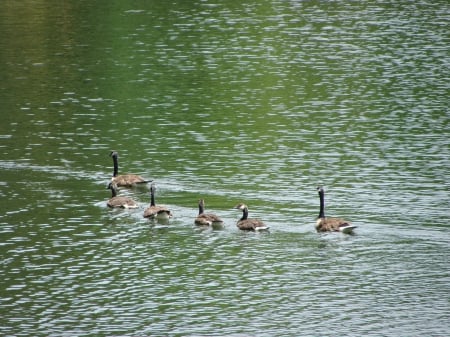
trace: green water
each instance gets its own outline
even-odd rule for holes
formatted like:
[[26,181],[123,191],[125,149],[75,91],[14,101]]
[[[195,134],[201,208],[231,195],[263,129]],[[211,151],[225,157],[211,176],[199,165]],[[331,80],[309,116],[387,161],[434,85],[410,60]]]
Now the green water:
[[[408,2],[234,1],[105,1],[89,2],[7,1],[0,4],[0,117],[0,168],[2,280],[0,284],[0,335],[11,336],[146,336],[443,336],[448,334],[449,289],[449,195],[448,168],[450,163],[449,60],[449,4],[445,1]],[[175,216],[168,225],[150,222],[141,216],[149,203],[148,187],[119,191],[138,200],[139,210],[113,211],[105,206],[111,192],[106,187],[112,174],[111,149],[119,152],[120,173],[135,173],[157,181],[156,202],[170,207]],[[319,206],[316,185],[325,186],[327,215],[344,217],[357,225],[356,235],[319,234],[313,229]],[[270,226],[270,233],[244,233],[235,228],[241,212],[232,209],[239,201],[249,204],[250,216],[262,219]],[[207,210],[225,219],[224,230],[199,229],[194,226],[198,198],[205,198]]]

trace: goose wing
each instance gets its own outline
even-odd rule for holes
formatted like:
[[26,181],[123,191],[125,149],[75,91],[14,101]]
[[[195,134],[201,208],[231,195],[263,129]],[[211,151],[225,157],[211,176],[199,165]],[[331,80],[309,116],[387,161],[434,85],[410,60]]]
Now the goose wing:
[[134,200],[128,197],[121,196],[117,196],[108,200],[107,205],[108,207],[115,208],[138,208],[138,206]]
[[172,217],[172,213],[171,212],[167,207],[163,206],[151,206],[144,210],[144,217],[148,218],[152,218],[157,217],[164,216],[168,218]]
[[244,230],[263,230],[268,229],[268,225],[267,227],[261,220],[255,219],[244,219],[246,220],[241,220],[237,222],[237,225],[239,229]]
[[138,175],[131,174],[128,174],[124,175],[120,175],[112,178],[111,181],[115,183],[117,186],[122,187],[131,187],[134,185],[147,183],[153,181],[151,180],[147,180],[142,177]]
[[223,221],[221,218],[214,214],[210,213],[203,213],[199,215],[198,215],[195,220],[195,224],[200,225],[204,225],[204,226],[208,225],[212,225],[214,223],[223,223]]
[[320,218],[317,220],[316,227],[317,231],[323,232],[330,231],[343,231],[344,228],[349,227],[355,228],[356,226],[351,225],[351,223],[343,219],[339,218]]

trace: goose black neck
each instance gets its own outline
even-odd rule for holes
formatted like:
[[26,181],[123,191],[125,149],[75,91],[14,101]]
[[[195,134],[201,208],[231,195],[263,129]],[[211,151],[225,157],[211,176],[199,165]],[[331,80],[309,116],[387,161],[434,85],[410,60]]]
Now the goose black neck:
[[203,203],[200,202],[198,206],[200,207],[198,207],[199,209],[199,215],[203,214],[204,212],[204,207]]
[[110,186],[110,187],[112,194],[112,198],[116,197],[117,195],[117,190],[114,186]]
[[155,194],[154,187],[155,186],[151,186],[150,191],[151,197],[151,201],[150,206],[155,206],[155,199],[154,192]]
[[324,210],[324,191],[322,190],[323,191],[319,191],[320,203],[320,210],[318,218],[323,218],[325,217]]
[[248,209],[246,206],[243,210],[243,215],[241,219],[242,220],[246,220],[248,217]]
[[113,173],[113,177],[116,177],[118,174],[118,157],[117,153],[112,153],[111,155],[113,159],[114,170]]

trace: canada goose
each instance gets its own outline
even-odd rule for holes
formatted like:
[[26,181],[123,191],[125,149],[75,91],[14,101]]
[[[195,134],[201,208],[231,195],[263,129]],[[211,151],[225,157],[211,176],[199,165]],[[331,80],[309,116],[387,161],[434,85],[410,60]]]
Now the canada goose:
[[118,155],[117,151],[111,151],[110,155],[112,158],[114,167],[113,176],[111,180],[113,182],[119,187],[130,187],[134,186],[138,184],[142,184],[147,183],[153,181],[151,180],[147,180],[138,175],[131,174],[119,175],[118,174]]
[[201,226],[219,226],[223,224],[223,220],[221,218],[214,214],[210,213],[204,213],[205,203],[204,204],[204,199],[200,199],[198,205],[199,209],[199,213],[197,217],[195,219],[195,224]]
[[236,224],[239,229],[253,231],[266,230],[270,228],[264,224],[261,220],[248,218],[248,207],[246,204],[240,203],[233,208],[241,210],[243,211],[243,215],[241,219]]
[[107,188],[112,190],[112,197],[108,200],[107,205],[108,207],[113,208],[124,208],[128,209],[133,208],[138,208],[137,204],[134,200],[129,197],[123,196],[117,196],[117,186],[112,182],[110,182]]
[[324,210],[325,206],[324,197],[324,190],[321,186],[317,187],[320,200],[320,210],[315,227],[318,232],[339,231],[348,234],[352,233],[354,228],[357,228],[357,226],[353,225],[349,222],[343,219],[339,218],[335,218],[325,217],[325,213]]
[[156,206],[155,203],[155,199],[154,195],[156,190],[156,186],[155,183],[152,183],[150,189],[151,198],[151,202],[149,207],[145,209],[144,213],[144,217],[146,218],[163,220],[167,220],[172,217],[172,213],[171,212],[167,207],[160,205]]

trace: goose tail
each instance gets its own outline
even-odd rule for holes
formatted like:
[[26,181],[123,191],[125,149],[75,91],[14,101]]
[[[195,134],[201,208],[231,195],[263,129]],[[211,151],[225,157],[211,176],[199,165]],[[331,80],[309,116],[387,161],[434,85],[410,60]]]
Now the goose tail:
[[141,184],[144,184],[149,183],[154,181],[151,179],[147,180],[145,180],[136,182],[134,183],[139,185]]
[[358,227],[355,225],[348,224],[344,224],[339,227],[339,231],[345,234],[352,234],[354,229]]

